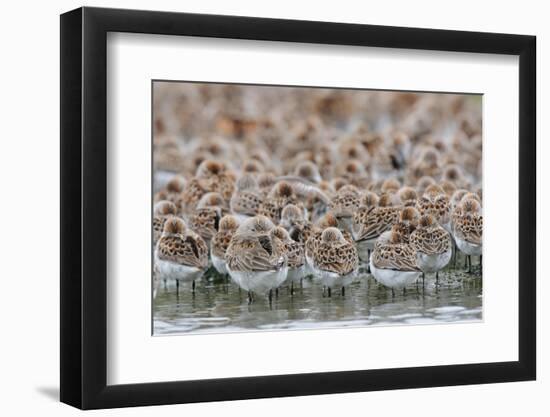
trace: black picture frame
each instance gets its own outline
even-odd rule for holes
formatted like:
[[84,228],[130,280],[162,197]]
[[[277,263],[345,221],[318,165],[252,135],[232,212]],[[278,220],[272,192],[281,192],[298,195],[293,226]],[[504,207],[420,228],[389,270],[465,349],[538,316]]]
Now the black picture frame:
[[[84,7],[61,15],[61,304],[60,312],[61,324],[61,401],[79,408],[89,409],[322,394],[532,380],[536,378],[536,83],[536,38],[532,36],[289,20],[147,11],[94,8]],[[506,362],[299,374],[107,386],[107,170],[106,49],[108,32],[120,32],[276,41],[516,55],[519,59],[519,349],[518,361]]]

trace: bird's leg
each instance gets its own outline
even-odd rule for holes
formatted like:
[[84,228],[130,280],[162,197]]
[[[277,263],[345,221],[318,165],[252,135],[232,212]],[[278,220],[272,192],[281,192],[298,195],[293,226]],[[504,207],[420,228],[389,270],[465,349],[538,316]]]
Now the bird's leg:
[[328,287],[328,296],[330,299],[331,295],[331,287]]
[[468,273],[471,274],[472,272],[472,266],[471,259],[471,255],[469,255],[467,256],[468,264]]
[[480,255],[479,258],[480,271],[480,275],[482,275],[482,255]]
[[279,294],[279,290],[277,287],[275,290],[275,297],[278,298]]
[[423,271],[422,276],[422,285],[424,288],[425,282],[425,274]]
[[248,304],[251,304],[252,302],[252,295],[250,291],[248,291]]
[[402,292],[404,297],[405,295],[406,297],[407,292],[406,288],[404,287]]
[[456,269],[457,260],[458,256],[458,249],[455,241],[453,239],[453,251],[454,263],[453,268]]
[[292,281],[291,283],[290,290],[290,294],[293,295],[294,295],[294,286]]
[[394,288],[391,288],[392,300],[394,299],[395,295],[395,293]]
[[436,271],[436,285],[439,285],[439,271]]
[[345,296],[345,288],[346,287],[342,286],[341,295],[344,296]]
[[371,253],[370,249],[367,249],[367,272],[370,273],[371,273],[370,266],[370,255]]
[[179,281],[180,280],[176,279],[176,294],[179,294]]
[[195,293],[195,282],[193,279],[192,284],[192,292]]
[[271,288],[269,291],[269,293],[268,298],[270,303],[272,302],[272,298],[273,294],[272,294],[273,292]]

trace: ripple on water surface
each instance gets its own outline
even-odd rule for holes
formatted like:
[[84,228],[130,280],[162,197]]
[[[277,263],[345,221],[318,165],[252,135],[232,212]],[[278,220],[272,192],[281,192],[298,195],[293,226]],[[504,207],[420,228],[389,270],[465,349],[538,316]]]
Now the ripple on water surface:
[[174,284],[161,285],[154,303],[154,335],[290,330],[374,326],[407,325],[480,321],[482,317],[482,287],[480,275],[468,275],[461,271],[451,270],[440,273],[439,286],[434,279],[426,278],[423,286],[421,280],[404,291],[396,291],[394,295],[389,289],[377,283],[370,275],[364,274],[346,290],[345,296],[341,296],[340,291],[334,290],[331,298],[323,296],[322,287],[306,278],[301,287],[297,286],[292,297],[287,288],[281,288],[271,304],[264,297],[257,297],[254,303],[248,305],[247,294],[225,278],[208,271],[208,278],[197,283],[195,295],[191,293],[189,286],[181,285],[178,293]]

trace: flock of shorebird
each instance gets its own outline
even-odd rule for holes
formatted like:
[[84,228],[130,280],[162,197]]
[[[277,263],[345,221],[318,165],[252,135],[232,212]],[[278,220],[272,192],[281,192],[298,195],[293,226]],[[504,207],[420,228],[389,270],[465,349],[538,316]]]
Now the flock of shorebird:
[[[336,289],[343,295],[350,283],[369,274],[382,284],[392,289],[402,289],[430,275],[439,280],[439,271],[451,263],[456,266],[458,252],[464,253],[467,271],[472,272],[472,256],[478,257],[481,271],[483,216],[482,212],[480,119],[467,118],[470,114],[454,101],[437,101],[438,117],[431,115],[429,122],[436,126],[443,119],[461,120],[454,125],[452,138],[446,142],[436,139],[433,129],[426,134],[424,124],[391,129],[383,132],[370,130],[362,125],[326,140],[323,118],[306,120],[295,133],[279,144],[284,150],[273,151],[262,138],[277,136],[276,126],[265,124],[250,130],[243,129],[244,121],[236,117],[224,119],[217,127],[218,136],[200,141],[193,147],[175,146],[159,126],[155,139],[155,150],[169,163],[193,165],[194,173],[187,168],[169,174],[157,160],[158,181],[154,201],[153,225],[155,286],[162,281],[187,282],[195,291],[195,284],[210,266],[226,275],[243,290],[248,292],[249,302],[262,295],[271,299],[281,286],[288,286],[290,295],[303,279],[318,281],[329,298]],[[426,111],[426,106],[414,106],[407,102],[408,107],[398,108],[397,113]],[[255,140],[254,147],[241,146]]]

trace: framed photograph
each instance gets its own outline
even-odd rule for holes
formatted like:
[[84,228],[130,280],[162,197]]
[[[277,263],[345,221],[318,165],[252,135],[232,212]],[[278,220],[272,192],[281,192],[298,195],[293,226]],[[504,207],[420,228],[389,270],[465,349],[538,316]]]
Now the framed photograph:
[[88,409],[533,380],[536,376],[536,254],[535,37],[531,36],[227,16],[93,8],[82,8],[61,15],[61,402]]

